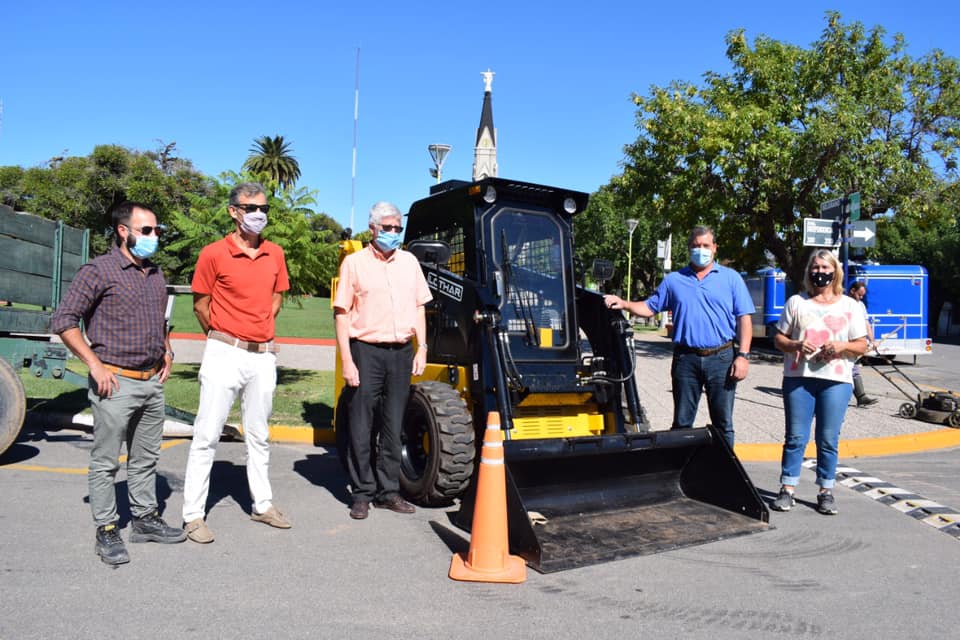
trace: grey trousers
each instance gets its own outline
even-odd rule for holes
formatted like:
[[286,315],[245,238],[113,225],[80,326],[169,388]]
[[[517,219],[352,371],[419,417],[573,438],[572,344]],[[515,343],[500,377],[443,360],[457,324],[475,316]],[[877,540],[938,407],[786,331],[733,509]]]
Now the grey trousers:
[[142,381],[116,375],[120,388],[109,398],[99,398],[93,378],[88,378],[88,394],[94,419],[94,440],[88,474],[89,498],[94,521],[97,526],[118,522],[115,483],[115,478],[120,466],[120,446],[126,442],[128,459],[126,464],[128,493],[131,513],[135,517],[144,517],[157,509],[156,472],[162,437],[164,417],[164,388],[156,374],[150,380]]

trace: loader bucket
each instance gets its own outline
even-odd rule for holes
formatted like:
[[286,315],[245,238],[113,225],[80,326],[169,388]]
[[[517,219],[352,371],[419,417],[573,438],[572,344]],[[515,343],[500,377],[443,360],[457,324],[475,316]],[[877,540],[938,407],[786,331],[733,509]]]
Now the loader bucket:
[[[532,568],[545,573],[670,550],[767,530],[770,514],[739,462],[721,436],[710,427],[590,438],[538,440],[515,440],[504,443],[507,466],[507,505],[510,552],[523,557]],[[454,520],[457,525],[469,531],[473,513],[473,485]]]

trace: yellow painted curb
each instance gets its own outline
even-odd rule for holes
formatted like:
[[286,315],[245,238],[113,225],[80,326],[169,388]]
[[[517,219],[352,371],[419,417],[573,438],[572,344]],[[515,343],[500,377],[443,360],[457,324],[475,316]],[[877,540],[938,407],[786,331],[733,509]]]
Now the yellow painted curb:
[[312,444],[316,445],[327,444],[335,444],[335,435],[332,427],[316,428],[309,426],[270,425],[269,430],[270,442],[279,442],[301,444]]
[[[960,429],[943,429],[934,431],[878,438],[843,440],[839,443],[839,455],[841,459],[849,458],[886,456],[935,450],[960,446]],[[744,443],[735,445],[735,452],[740,460],[753,462],[770,461],[780,461],[782,452],[782,444],[769,444],[765,443],[755,444]],[[805,457],[816,457],[815,444],[809,443],[805,452]]]
[[[944,428],[934,431],[887,437],[850,440],[841,440],[839,447],[840,458],[851,458],[896,455],[956,447],[960,447],[960,429]],[[329,445],[335,444],[335,436],[332,428],[317,428],[306,426],[295,426],[273,425],[270,429],[270,441],[300,444]],[[735,445],[735,452],[741,461],[754,462],[777,461],[781,459],[782,443],[740,443]],[[804,453],[806,457],[816,457],[815,445],[811,442]]]

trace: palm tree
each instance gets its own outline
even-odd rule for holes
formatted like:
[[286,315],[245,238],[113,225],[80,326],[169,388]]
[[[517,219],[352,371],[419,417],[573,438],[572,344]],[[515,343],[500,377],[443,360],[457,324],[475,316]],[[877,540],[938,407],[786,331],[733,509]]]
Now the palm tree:
[[254,140],[254,145],[250,150],[250,155],[244,163],[243,168],[251,173],[267,175],[270,179],[284,189],[294,186],[301,173],[298,161],[291,154],[290,143],[284,141],[283,135],[274,137],[264,136]]

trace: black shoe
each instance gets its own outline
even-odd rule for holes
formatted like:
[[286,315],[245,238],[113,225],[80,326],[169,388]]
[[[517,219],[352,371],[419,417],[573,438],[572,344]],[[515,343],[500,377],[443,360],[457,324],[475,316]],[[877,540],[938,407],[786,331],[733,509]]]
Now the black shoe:
[[97,528],[96,535],[95,551],[100,557],[102,562],[106,564],[115,566],[129,562],[129,556],[116,524],[115,523],[108,525],[104,525]]
[[876,404],[878,400],[865,395],[864,395],[857,398],[857,407],[863,407],[870,406]]
[[157,542],[166,544],[183,542],[188,534],[182,529],[171,527],[165,523],[158,513],[154,512],[142,518],[133,518],[131,525],[131,533],[128,540],[132,543]]
[[817,511],[822,514],[827,515],[837,515],[838,513],[834,497],[831,492],[822,492],[817,494]]
[[369,512],[369,503],[361,500],[355,500],[352,504],[350,511],[350,517],[354,519],[367,519]]
[[398,513],[407,514],[411,514],[415,512],[415,507],[398,495],[395,495],[386,499],[379,499],[374,501],[374,506],[378,508],[384,508]]
[[795,504],[794,494],[784,488],[781,488],[777,498],[770,504],[771,508],[777,511],[786,512],[790,510]]

